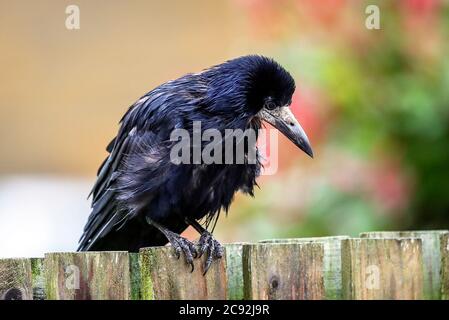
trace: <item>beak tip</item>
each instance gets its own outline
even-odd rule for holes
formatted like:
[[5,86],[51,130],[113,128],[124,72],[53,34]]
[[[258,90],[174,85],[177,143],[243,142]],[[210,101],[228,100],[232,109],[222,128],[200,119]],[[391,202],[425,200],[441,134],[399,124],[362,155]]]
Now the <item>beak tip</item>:
[[314,156],[313,150],[308,140],[304,141],[300,141],[303,142],[298,145],[301,150],[305,153],[311,158],[312,158],[313,160]]
[[306,151],[306,154],[310,156],[310,158],[314,159],[312,158],[314,158],[314,154],[312,149],[310,149]]

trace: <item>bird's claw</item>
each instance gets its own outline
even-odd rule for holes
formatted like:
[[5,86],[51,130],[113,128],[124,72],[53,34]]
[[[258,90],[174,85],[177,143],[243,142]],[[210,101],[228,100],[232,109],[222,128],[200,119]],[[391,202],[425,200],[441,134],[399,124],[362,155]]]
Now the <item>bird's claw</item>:
[[203,275],[205,275],[209,269],[213,261],[220,259],[223,255],[223,248],[219,242],[215,240],[210,232],[206,231],[202,233],[202,234],[197,244],[198,259],[199,258],[206,253],[206,259],[204,265],[204,270]]
[[191,267],[191,272],[195,271],[194,270],[194,265],[193,261],[198,255],[195,245],[190,241],[183,237],[177,234],[169,231],[166,235],[170,243],[174,249],[177,259],[179,259],[181,255],[181,251],[184,254],[187,265],[188,263]]

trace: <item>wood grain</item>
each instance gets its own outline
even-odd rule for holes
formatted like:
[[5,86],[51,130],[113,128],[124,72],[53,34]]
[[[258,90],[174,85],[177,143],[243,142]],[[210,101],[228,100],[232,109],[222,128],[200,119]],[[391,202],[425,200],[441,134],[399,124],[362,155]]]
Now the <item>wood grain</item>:
[[412,299],[423,299],[423,278],[422,243],[421,239],[414,238],[408,239],[404,238],[398,239],[380,239],[358,238],[356,239],[348,239],[342,241],[342,271],[343,297],[346,299],[361,300],[382,299],[380,300],[392,299],[397,300]]
[[324,247],[322,243],[310,243],[263,243],[244,245],[243,256],[243,268],[245,291],[245,299],[282,300],[304,300],[325,299],[323,269],[324,271]]
[[263,240],[259,243],[305,243],[309,242],[322,243],[324,247],[323,268],[323,272],[325,292],[325,298],[329,300],[338,300],[342,298],[341,260],[341,241],[345,239],[349,239],[349,236],[335,236],[331,237],[320,237],[298,238],[276,239]]
[[194,259],[194,271],[191,272],[190,266],[186,264],[183,256],[178,260],[175,255],[172,247],[168,246],[162,247],[153,247],[141,249],[140,253],[141,281],[142,299],[149,300],[182,300],[186,299],[195,300],[225,300],[227,296],[226,253],[220,260],[214,261],[205,276],[203,276],[203,270],[205,255],[200,259]]
[[441,264],[441,298],[444,300],[449,300],[449,234],[447,233],[441,236],[440,249],[442,259]]
[[240,300],[244,299],[244,289],[243,266],[243,245],[249,243],[233,243],[231,244],[226,244],[226,259],[227,263],[226,268],[227,273],[228,293],[227,300]]
[[32,278],[31,263],[30,259],[16,258],[18,259],[0,259],[0,300],[33,300]]
[[441,260],[442,258],[440,248],[441,237],[449,232],[445,230],[435,230],[433,231],[398,231],[376,232],[369,232],[360,234],[360,237],[365,238],[386,238],[390,239],[405,238],[418,238],[422,240],[422,248],[424,284],[424,299],[433,300],[437,300],[441,299],[441,280],[440,276],[441,272]]
[[128,252],[82,252],[80,253],[54,253],[46,254],[44,263],[45,267],[45,279],[47,299],[52,300],[126,300],[131,298],[130,271],[130,262]]

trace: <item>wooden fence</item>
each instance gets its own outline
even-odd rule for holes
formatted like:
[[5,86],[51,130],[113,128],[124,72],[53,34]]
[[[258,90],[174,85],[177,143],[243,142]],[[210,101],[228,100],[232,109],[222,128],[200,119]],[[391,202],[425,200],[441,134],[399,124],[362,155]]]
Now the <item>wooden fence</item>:
[[361,234],[359,238],[351,238],[347,236],[266,240],[255,243],[237,243],[225,245],[226,255],[219,262],[214,262],[206,276],[202,276],[204,257],[196,260],[194,273],[183,261],[178,261],[170,247],[143,248],[139,253],[115,252],[60,253],[50,253],[41,258],[0,259],[0,299],[47,299],[51,300],[128,299],[346,299],[449,299],[449,231],[408,231],[404,232],[371,232]]

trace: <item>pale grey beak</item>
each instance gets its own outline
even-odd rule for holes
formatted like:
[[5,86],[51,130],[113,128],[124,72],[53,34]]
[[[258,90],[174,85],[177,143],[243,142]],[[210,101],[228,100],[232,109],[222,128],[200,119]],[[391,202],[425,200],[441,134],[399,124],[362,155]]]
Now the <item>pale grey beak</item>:
[[283,106],[285,107],[279,107],[272,110],[268,110],[264,109],[260,112],[261,119],[271,124],[287,137],[291,141],[308,155],[313,158],[313,152],[308,138],[305,132],[291,111],[289,107]]

